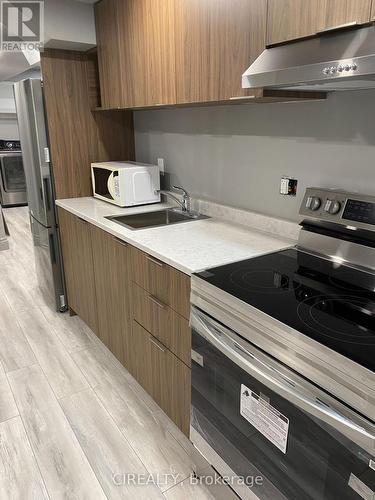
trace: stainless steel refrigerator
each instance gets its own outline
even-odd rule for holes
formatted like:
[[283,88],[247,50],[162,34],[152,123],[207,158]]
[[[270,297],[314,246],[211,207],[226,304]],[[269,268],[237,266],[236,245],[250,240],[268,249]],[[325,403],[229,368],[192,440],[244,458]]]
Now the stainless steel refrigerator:
[[54,188],[52,169],[49,152],[48,135],[45,118],[42,83],[39,79],[27,79],[14,84],[14,91],[25,174],[32,235],[33,239],[36,269],[39,285],[48,304],[60,311],[66,310],[66,298],[62,265],[60,241],[56,216]]

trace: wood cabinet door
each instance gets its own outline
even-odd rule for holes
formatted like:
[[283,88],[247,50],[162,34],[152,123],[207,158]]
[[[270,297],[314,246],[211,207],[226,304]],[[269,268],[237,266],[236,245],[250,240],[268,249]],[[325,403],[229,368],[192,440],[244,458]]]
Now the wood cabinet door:
[[176,71],[177,103],[185,103],[204,102],[225,100],[245,95],[249,91],[242,89],[242,74],[263,50],[265,46],[267,0],[261,0],[187,0],[175,0],[176,10],[175,32],[176,48]]
[[122,105],[123,100],[123,91],[121,79],[121,72],[119,34],[118,23],[119,7],[120,3],[116,0],[103,0],[95,4],[95,12],[98,64],[100,84],[101,102],[102,107],[107,108],[115,108]]
[[174,0],[122,0],[119,16],[120,52],[122,83],[125,93],[124,102],[132,107],[149,106],[163,104],[172,104],[176,103],[175,80],[175,48],[173,27],[174,23]]
[[369,22],[371,13],[371,0],[319,0],[319,4],[318,31],[330,30],[329,29],[352,24],[363,24]]
[[370,21],[375,21],[375,0],[372,0],[372,3],[370,15]]
[[95,226],[91,226],[91,233],[95,274],[95,282],[97,302],[98,324],[98,336],[117,358],[126,366],[130,348],[129,343],[130,315],[130,293],[129,262],[129,248],[127,244]]
[[268,0],[267,38],[267,45],[271,45],[312,35],[316,33],[318,28],[318,16],[319,0]]
[[103,0],[95,6],[98,46],[98,55],[103,107],[112,107],[129,108],[151,106],[176,103],[175,77],[174,6],[174,0]]
[[134,357],[136,360],[136,367],[133,366],[132,373],[139,382],[165,412],[187,436],[189,435],[190,417],[191,385],[191,370],[162,344],[136,322],[134,320],[133,325],[132,334],[134,350]]
[[67,290],[69,307],[77,313],[96,334],[98,330],[97,325],[97,317],[96,298],[94,276],[90,227],[88,223],[62,209],[58,209],[61,240],[66,284]]

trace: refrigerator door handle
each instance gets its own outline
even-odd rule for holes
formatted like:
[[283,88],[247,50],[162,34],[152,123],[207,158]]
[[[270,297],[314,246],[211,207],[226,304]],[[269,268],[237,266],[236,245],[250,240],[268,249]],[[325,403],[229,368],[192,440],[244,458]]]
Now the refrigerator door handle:
[[47,212],[49,212],[51,209],[51,185],[50,178],[43,177],[44,194],[45,204]]
[[50,250],[51,256],[51,260],[52,264],[56,264],[57,260],[56,259],[55,239],[53,234],[49,234]]

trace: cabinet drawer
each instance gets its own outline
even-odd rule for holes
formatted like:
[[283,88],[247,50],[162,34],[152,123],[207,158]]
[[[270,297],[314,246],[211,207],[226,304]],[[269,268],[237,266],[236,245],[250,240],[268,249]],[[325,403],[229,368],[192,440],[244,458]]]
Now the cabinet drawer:
[[134,346],[133,357],[137,362],[133,364],[131,371],[138,381],[164,411],[188,437],[189,433],[190,419],[191,384],[191,370],[160,342],[135,321],[133,321],[132,337]]
[[157,299],[167,305],[186,318],[189,319],[190,301],[190,277],[155,258],[133,247],[132,248],[132,264],[133,280]]
[[133,298],[133,318],[176,355],[189,366],[191,365],[191,332],[188,320],[177,313],[168,306],[133,282],[132,300]]

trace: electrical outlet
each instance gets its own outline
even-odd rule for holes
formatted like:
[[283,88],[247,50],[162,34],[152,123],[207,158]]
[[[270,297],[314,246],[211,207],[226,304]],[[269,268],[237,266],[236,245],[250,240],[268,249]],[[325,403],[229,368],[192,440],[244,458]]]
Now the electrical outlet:
[[280,193],[281,195],[290,196],[296,196],[297,190],[297,183],[298,183],[297,179],[292,178],[288,177],[284,177],[281,179],[280,188]]
[[157,166],[158,164],[160,174],[164,175],[165,171],[164,167],[164,163],[165,163],[163,158],[158,158],[157,161]]

